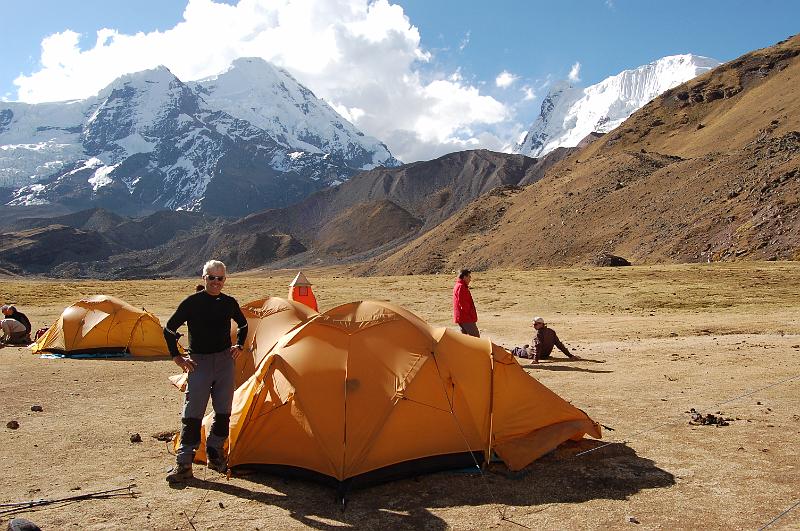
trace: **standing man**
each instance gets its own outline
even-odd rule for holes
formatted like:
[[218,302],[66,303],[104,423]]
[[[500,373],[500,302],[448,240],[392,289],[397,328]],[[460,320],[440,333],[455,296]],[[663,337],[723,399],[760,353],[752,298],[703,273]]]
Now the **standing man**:
[[467,269],[462,269],[454,286],[453,291],[453,308],[454,322],[458,324],[462,333],[476,337],[481,337],[477,325],[477,314],[471,293],[468,287],[471,281],[471,271]]
[[27,344],[31,343],[31,324],[26,315],[18,311],[14,305],[4,305],[0,308],[2,311],[3,317],[0,323],[0,327],[10,343],[21,344]]
[[[184,300],[164,327],[164,335],[174,362],[188,374],[182,418],[182,428],[179,447],[176,456],[177,464],[166,477],[168,482],[180,482],[192,478],[192,462],[200,441],[202,419],[210,396],[215,416],[206,440],[207,466],[223,474],[227,469],[227,461],[223,452],[223,446],[229,432],[229,424],[234,388],[234,360],[240,355],[247,333],[247,321],[237,301],[232,297],[221,293],[226,277],[226,265],[220,261],[210,260],[203,267],[204,290],[195,293]],[[188,356],[182,357],[177,348],[177,329],[186,322],[189,334]],[[230,331],[231,318],[239,325],[236,345],[231,346]]]
[[533,345],[530,349],[534,352],[528,351],[533,363],[537,363],[541,359],[548,359],[553,350],[554,346],[564,353],[568,358],[575,359],[580,359],[576,356],[571,354],[565,345],[559,339],[555,331],[547,327],[546,323],[542,317],[535,317],[532,324],[537,333],[532,341]]

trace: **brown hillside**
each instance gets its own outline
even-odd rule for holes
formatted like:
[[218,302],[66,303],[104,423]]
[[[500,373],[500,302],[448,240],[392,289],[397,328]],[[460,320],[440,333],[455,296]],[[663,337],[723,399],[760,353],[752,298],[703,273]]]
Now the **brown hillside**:
[[65,278],[83,277],[104,279],[127,278],[132,279],[171,276],[199,276],[203,263],[210,257],[221,260],[236,270],[252,269],[305,251],[305,247],[290,235],[270,232],[232,232],[223,227],[208,234],[200,234],[169,242],[156,248],[113,255],[106,260],[93,262],[79,261],[64,264],[49,271],[50,276]]
[[342,185],[313,194],[303,201],[290,207],[253,214],[235,223],[261,230],[267,227],[292,234],[307,246],[313,246],[320,229],[355,206],[384,200],[389,201],[406,211],[414,218],[423,220],[425,227],[433,227],[483,194],[498,186],[517,185],[538,160],[520,155],[512,155],[481,150],[452,153],[431,161],[417,162],[395,168],[379,168],[358,174]]
[[17,273],[23,270],[8,264],[24,264],[28,272],[43,272],[63,262],[105,259],[120,249],[98,233],[91,231],[85,231],[61,225],[52,225],[45,227],[16,232],[0,234],[0,263]]
[[336,256],[347,256],[357,254],[380,246],[407,235],[421,226],[422,222],[400,207],[388,200],[383,200],[359,205],[345,211],[325,225],[320,231],[316,239],[319,251]]
[[541,180],[519,192],[510,191],[481,198],[404,249],[360,270],[377,273],[451,270],[467,264],[475,268],[579,264],[590,262],[601,252],[609,252],[637,263],[688,262],[748,259],[796,259],[800,250],[800,225],[797,221],[800,199],[800,39],[795,37],[774,46],[747,54],[666,93],[638,111],[614,131],[557,164]]

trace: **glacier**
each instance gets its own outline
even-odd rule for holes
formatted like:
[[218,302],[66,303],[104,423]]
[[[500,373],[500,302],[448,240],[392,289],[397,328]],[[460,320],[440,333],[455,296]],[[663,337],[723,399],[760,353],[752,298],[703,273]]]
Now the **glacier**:
[[645,65],[609,77],[598,83],[585,88],[577,87],[565,80],[554,84],[544,99],[538,116],[526,134],[514,148],[514,152],[533,157],[541,157],[559,147],[574,147],[591,132],[606,133],[616,128],[637,110],[662,93],[722,64],[715,59],[691,54],[683,54],[664,57]]

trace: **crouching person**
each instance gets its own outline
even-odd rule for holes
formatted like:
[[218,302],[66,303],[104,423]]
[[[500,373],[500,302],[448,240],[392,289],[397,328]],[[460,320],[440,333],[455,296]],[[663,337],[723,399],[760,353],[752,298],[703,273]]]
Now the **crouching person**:
[[0,309],[3,316],[0,322],[0,328],[2,328],[3,336],[2,341],[8,343],[18,345],[27,345],[32,342],[30,334],[32,326],[26,315],[18,311],[14,305],[3,305]]
[[[174,362],[188,374],[182,418],[182,429],[175,467],[166,476],[168,482],[180,482],[192,478],[192,463],[200,442],[201,424],[210,396],[214,412],[214,420],[206,439],[207,466],[223,474],[227,469],[227,462],[223,448],[229,432],[229,425],[234,389],[234,359],[240,355],[247,333],[247,322],[236,299],[222,293],[226,275],[226,265],[220,261],[212,260],[203,265],[204,290],[191,295],[182,301],[164,329],[164,335]],[[189,335],[188,356],[180,356],[177,346],[177,328],[187,323]],[[237,344],[232,346],[230,338],[230,322],[232,318],[238,325]]]

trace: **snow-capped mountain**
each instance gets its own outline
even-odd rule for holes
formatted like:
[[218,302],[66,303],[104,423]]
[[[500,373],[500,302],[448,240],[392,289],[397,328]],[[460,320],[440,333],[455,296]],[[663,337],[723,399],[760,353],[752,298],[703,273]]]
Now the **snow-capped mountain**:
[[646,65],[611,76],[597,84],[584,88],[576,87],[566,81],[555,84],[542,102],[540,114],[520,143],[514,147],[514,152],[534,157],[540,157],[559,147],[574,147],[591,132],[605,133],[617,127],[632,114],[663,92],[718,66],[721,62],[705,57],[686,54],[665,57]]
[[31,105],[19,103],[0,103],[0,186],[5,190],[0,199],[4,204],[25,205],[58,202],[75,208],[101,206],[131,213],[163,208],[197,210],[224,215],[238,215],[297,202],[314,191],[343,181],[359,171],[380,165],[399,166],[384,144],[360,132],[288,74],[259,59],[239,59],[220,77],[185,84],[164,67],[122,76],[93,97],[79,101]]
[[399,165],[384,144],[376,139],[366,136],[343,118],[331,107],[298,82],[285,70],[274,66],[260,58],[241,58],[234,61],[228,70],[219,75],[188,84],[212,107],[244,120],[271,133],[273,137],[306,153],[327,154],[339,157],[347,162],[349,166],[365,170],[380,166],[392,167]]

